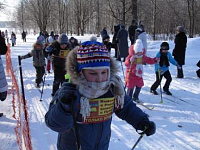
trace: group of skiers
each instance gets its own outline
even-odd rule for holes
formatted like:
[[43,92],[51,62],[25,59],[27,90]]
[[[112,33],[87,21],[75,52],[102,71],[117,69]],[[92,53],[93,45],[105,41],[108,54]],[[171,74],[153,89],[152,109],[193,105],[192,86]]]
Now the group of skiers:
[[[117,25],[113,27],[115,31],[112,42],[109,41],[110,39],[105,27],[101,33],[102,37],[102,42],[97,42],[97,38],[93,36],[89,40],[80,44],[74,37],[69,38],[64,32],[60,35],[54,35],[53,30],[49,36],[46,36],[41,32],[33,46],[31,52],[25,55],[19,56],[22,59],[33,57],[33,65],[36,70],[36,87],[39,88],[44,76],[46,63],[45,58],[52,64],[54,75],[53,87],[51,94],[53,98],[48,111],[45,116],[45,121],[47,126],[58,133],[58,140],[57,146],[58,150],[70,150],[80,148],[83,150],[94,149],[100,149],[104,150],[108,149],[111,133],[111,128],[112,114],[114,113],[123,120],[125,120],[137,130],[142,130],[148,137],[156,132],[156,126],[154,122],[150,121],[147,114],[137,107],[133,100],[139,103],[139,94],[141,89],[144,84],[143,77],[143,64],[155,64],[156,82],[150,87],[150,92],[157,95],[156,90],[160,83],[163,76],[167,79],[163,89],[166,94],[171,95],[169,87],[172,80],[169,68],[169,62],[177,66],[178,71],[177,78],[183,78],[183,74],[182,65],[184,65],[185,53],[187,38],[178,35],[184,33],[184,28],[180,26],[177,29],[177,34],[175,40],[175,47],[173,51],[174,59],[169,51],[169,44],[166,42],[162,42],[159,51],[155,57],[151,58],[146,55],[147,47],[146,33],[142,24],[137,25],[133,20],[128,32],[123,25]],[[118,61],[124,58],[126,69],[125,84],[127,88],[127,94],[125,94],[122,80],[117,75],[119,69],[115,60],[110,56],[111,48],[115,48],[115,56]],[[183,55],[178,45],[182,39],[186,45],[182,45]],[[127,40],[128,34],[132,44],[129,49]],[[2,97],[0,88],[0,99],[5,100]],[[49,67],[47,63],[47,71],[50,72]],[[65,74],[69,75],[66,81]],[[135,32],[130,34],[133,30]]]

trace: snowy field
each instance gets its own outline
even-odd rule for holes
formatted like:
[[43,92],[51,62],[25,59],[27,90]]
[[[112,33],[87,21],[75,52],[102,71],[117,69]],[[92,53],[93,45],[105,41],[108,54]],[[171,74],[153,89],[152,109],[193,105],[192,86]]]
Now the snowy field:
[[[150,120],[155,121],[157,128],[157,133],[150,137],[144,136],[136,148],[139,150],[200,150],[200,80],[196,75],[196,70],[199,68],[195,65],[200,59],[200,38],[195,38],[193,39],[188,39],[186,58],[186,65],[183,67],[185,78],[181,79],[176,78],[176,67],[170,64],[170,70],[172,77],[172,82],[170,88],[170,90],[174,96],[168,96],[163,94],[163,104],[159,103],[161,99],[160,95],[156,96],[152,95],[149,91],[151,86],[155,80],[154,65],[144,65],[144,82],[145,84],[140,93],[140,100],[149,106],[153,106],[154,110],[149,110],[139,105],[138,106],[150,116]],[[44,89],[43,100],[44,101],[40,102],[40,93],[35,87],[35,70],[32,64],[32,58],[22,60],[22,65],[25,91],[25,95],[28,105],[28,107],[32,144],[34,150],[56,150],[57,133],[46,127],[44,120],[44,116],[48,109],[49,104],[51,100],[51,92],[53,80],[53,73],[46,75],[46,81]],[[18,146],[16,140],[16,136],[14,130],[16,126],[16,120],[12,118],[13,112],[11,101],[13,96],[9,95],[4,102],[0,102],[0,112],[4,112],[4,116],[0,118],[0,150],[17,150]],[[109,150],[130,150],[140,135],[129,125],[125,122],[119,119],[113,114],[112,129],[112,134],[110,142]],[[36,36],[28,34],[26,43],[22,42],[20,35],[17,35],[17,44],[15,47],[11,47],[11,56],[13,67],[16,72],[16,78],[19,79],[18,74],[18,61],[17,56],[27,54],[31,49],[32,45],[36,40]],[[162,41],[148,41],[148,55],[154,57],[159,50],[160,45]],[[88,40],[91,35],[87,35],[83,37],[75,37],[80,41]],[[174,45],[173,41],[169,41],[170,47],[170,52],[172,52]],[[120,75],[123,81],[123,74],[121,70]],[[2,56],[2,57],[5,65],[5,56]],[[7,77],[10,86],[11,79]],[[165,80],[163,77],[162,86],[164,85]],[[101,42],[101,37],[97,39]],[[112,55],[114,54],[114,50],[112,50]],[[119,61],[119,66],[121,69],[121,65]],[[157,90],[160,93],[159,87]],[[125,71],[125,66],[123,66],[123,67]]]

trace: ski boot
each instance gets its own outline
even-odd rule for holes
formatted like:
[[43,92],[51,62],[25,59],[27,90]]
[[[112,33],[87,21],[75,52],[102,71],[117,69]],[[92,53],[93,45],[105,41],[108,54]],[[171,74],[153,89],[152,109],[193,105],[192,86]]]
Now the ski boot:
[[3,113],[0,113],[0,117],[4,116],[3,115]]
[[169,90],[165,90],[163,89],[164,92],[168,95],[172,95],[172,94]]
[[37,87],[35,88],[40,88],[40,84],[38,83],[37,82],[35,86]]
[[150,90],[151,93],[155,95],[159,95],[158,94],[156,90]]

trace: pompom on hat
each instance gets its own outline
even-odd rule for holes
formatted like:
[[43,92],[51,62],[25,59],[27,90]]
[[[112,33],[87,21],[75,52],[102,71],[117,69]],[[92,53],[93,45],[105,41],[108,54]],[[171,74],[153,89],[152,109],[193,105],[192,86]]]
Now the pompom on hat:
[[143,44],[141,40],[139,39],[137,39],[134,45],[134,49],[135,53],[139,52],[143,52]]
[[79,73],[82,69],[87,68],[110,68],[110,56],[108,51],[106,47],[101,45],[102,44],[98,42],[97,41],[95,45],[94,41],[92,45],[90,45],[86,44],[87,42],[83,45],[85,43],[82,43],[82,44],[77,51],[77,55],[78,71]]

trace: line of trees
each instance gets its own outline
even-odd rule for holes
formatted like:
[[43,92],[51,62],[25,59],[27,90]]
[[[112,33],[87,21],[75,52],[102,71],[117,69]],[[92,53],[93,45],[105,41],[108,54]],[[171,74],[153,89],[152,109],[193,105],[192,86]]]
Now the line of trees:
[[113,33],[113,26],[119,24],[124,24],[127,28],[133,19],[142,21],[142,25],[143,23],[147,32],[147,33],[151,34],[154,40],[155,40],[161,35],[169,37],[174,34],[176,26],[181,25],[185,27],[188,35],[192,37],[195,35],[200,33],[200,0],[131,0],[21,0],[16,10],[15,17],[19,27],[23,30],[31,29],[43,31],[49,31],[53,30],[57,33],[61,33],[65,32],[68,34],[72,34],[83,35],[86,33],[91,33],[99,35],[100,31],[103,27],[107,27],[109,33]]

